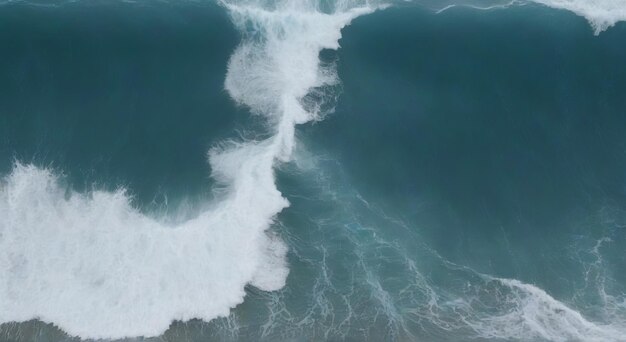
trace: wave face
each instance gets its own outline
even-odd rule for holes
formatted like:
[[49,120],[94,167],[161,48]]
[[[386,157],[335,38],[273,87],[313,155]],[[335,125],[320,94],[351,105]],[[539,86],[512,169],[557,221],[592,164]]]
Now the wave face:
[[250,108],[253,113],[267,116],[269,138],[222,143],[208,152],[212,175],[223,192],[209,210],[181,224],[168,225],[143,214],[133,207],[124,189],[113,193],[96,191],[86,195],[65,191],[50,170],[17,164],[4,182],[0,194],[1,230],[0,251],[0,268],[4,270],[6,282],[0,291],[2,306],[0,322],[23,321],[35,318],[54,323],[72,335],[90,338],[118,338],[130,336],[155,336],[163,333],[173,319],[186,320],[198,318],[208,321],[220,316],[228,316],[229,310],[243,301],[245,286],[249,284],[267,292],[283,288],[288,271],[285,259],[286,248],[281,241],[266,232],[276,214],[289,205],[275,186],[274,163],[290,161],[294,142],[294,127],[317,117],[317,102],[306,103],[311,109],[305,108],[305,96],[314,88],[322,88],[336,82],[333,68],[321,68],[318,54],[323,49],[337,49],[342,28],[359,15],[371,12],[372,8],[338,4],[325,13],[318,10],[313,2],[287,1],[268,4],[259,1],[237,3],[223,2],[245,39],[231,57],[226,78],[226,89],[235,101]]
[[329,340],[388,341],[626,341],[626,279],[623,253],[626,243],[625,71],[625,6],[617,1],[504,1],[222,0],[217,3],[192,1],[115,3],[0,1],[0,41],[8,42],[0,72],[0,258],[0,339],[59,341],[145,337],[157,341],[251,340],[268,341]]

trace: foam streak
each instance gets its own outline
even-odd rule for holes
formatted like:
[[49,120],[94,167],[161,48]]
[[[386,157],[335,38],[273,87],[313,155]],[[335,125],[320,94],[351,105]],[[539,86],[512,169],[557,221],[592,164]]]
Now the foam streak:
[[222,1],[244,38],[229,62],[225,88],[236,102],[265,117],[273,134],[266,140],[227,143],[208,152],[213,176],[228,191],[209,211],[177,226],[170,226],[147,216],[131,206],[129,197],[124,190],[113,192],[95,191],[89,194],[66,193],[52,171],[18,163],[0,186],[0,322],[23,321],[35,318],[56,324],[70,334],[87,338],[119,338],[133,336],[155,336],[164,332],[173,320],[202,319],[206,321],[229,314],[230,309],[243,301],[247,283],[269,292],[284,287],[288,271],[285,259],[286,245],[267,232],[275,216],[289,204],[275,186],[274,168],[276,163],[289,160],[294,146],[296,125],[315,119],[319,113],[305,110],[302,99],[314,88],[322,88],[336,82],[334,71],[320,66],[318,55],[322,49],[337,49],[342,28],[359,15],[371,12],[371,7],[340,3],[324,13],[314,2],[285,1],[268,4],[263,1]]

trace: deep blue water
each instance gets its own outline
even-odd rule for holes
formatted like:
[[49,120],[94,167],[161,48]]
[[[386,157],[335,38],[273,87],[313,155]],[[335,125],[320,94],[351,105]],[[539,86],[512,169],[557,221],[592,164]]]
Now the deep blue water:
[[223,89],[224,69],[230,54],[237,44],[238,37],[225,12],[215,5],[175,4],[148,4],[103,3],[99,4],[70,4],[58,8],[36,7],[22,4],[4,5],[0,14],[2,50],[2,127],[1,166],[4,173],[9,171],[14,159],[51,166],[66,171],[77,187],[89,186],[94,183],[109,187],[131,184],[132,191],[144,201],[149,200],[160,192],[197,195],[208,180],[207,174],[206,151],[217,138],[231,133],[236,122],[234,106]]
[[480,13],[459,9],[433,16],[418,9],[393,9],[360,19],[347,29],[338,55],[344,91],[336,114],[309,130],[312,140],[320,140],[326,149],[336,154],[346,172],[360,191],[414,222],[433,247],[452,260],[462,261],[487,272],[515,278],[522,274],[535,282],[549,282],[553,272],[567,271],[541,260],[547,257],[559,258],[559,250],[584,237],[593,239],[622,234],[613,227],[601,227],[600,215],[603,211],[624,208],[626,171],[625,145],[626,107],[626,70],[622,63],[626,54],[626,47],[616,43],[624,33],[623,25],[598,37],[591,35],[583,20],[564,12],[551,12],[539,7]]
[[[585,19],[569,12],[532,4],[491,10],[457,7],[438,13],[418,5],[403,4],[360,17],[342,30],[341,50],[321,50],[320,59],[327,65],[335,65],[341,84],[331,87],[334,109],[321,120],[297,126],[297,146],[291,161],[275,165],[277,188],[292,205],[278,213],[269,230],[286,243],[289,272],[284,288],[268,292],[247,284],[245,300],[224,317],[205,322],[192,313],[180,313],[166,332],[148,339],[156,341],[258,340],[279,341],[621,341],[626,335],[626,102],[626,25],[622,22],[596,36]],[[16,173],[16,162],[53,170],[66,194],[125,188],[133,205],[146,215],[177,222],[193,216],[219,195],[206,152],[228,139],[261,138],[273,131],[245,105],[235,103],[224,85],[229,59],[243,37],[263,45],[263,37],[237,31],[224,7],[209,2],[133,2],[75,2],[57,6],[35,5],[17,2],[0,5],[0,171],[5,178]],[[80,334],[65,334],[63,324],[35,315],[20,322],[2,322],[1,341],[80,341]],[[0,280],[27,284],[37,273],[19,279],[0,257]],[[0,239],[31,221],[0,221]],[[121,303],[141,313],[140,324],[162,309],[157,304],[146,308]],[[187,260],[189,267],[220,260]],[[89,318],[72,326],[93,324]],[[122,286],[138,286],[130,278]],[[0,310],[0,319],[13,316]],[[177,294],[163,291],[168,300]]]

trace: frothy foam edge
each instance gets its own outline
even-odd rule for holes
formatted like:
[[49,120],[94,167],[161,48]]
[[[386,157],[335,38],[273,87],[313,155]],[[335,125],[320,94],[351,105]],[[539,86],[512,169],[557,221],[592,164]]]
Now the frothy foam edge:
[[572,12],[587,19],[594,31],[596,35],[604,31],[613,26],[617,23],[622,21],[626,21],[626,3],[622,0],[532,0],[532,1],[554,8],[567,10]]
[[273,135],[265,140],[230,143],[209,152],[212,175],[227,190],[223,198],[197,217],[176,226],[168,225],[142,213],[131,205],[129,196],[123,189],[116,192],[96,191],[86,194],[65,191],[51,170],[17,163],[0,187],[0,266],[4,280],[0,284],[0,322],[23,321],[35,318],[56,324],[71,335],[87,338],[115,338],[161,335],[173,320],[202,319],[206,321],[229,314],[230,309],[243,301],[247,283],[269,292],[284,287],[288,271],[285,259],[286,247],[282,241],[267,232],[275,216],[289,204],[275,186],[274,167],[276,163],[290,160],[295,141],[295,125],[315,119],[318,113],[305,110],[301,102],[310,90],[337,82],[334,70],[321,67],[318,56],[321,49],[337,49],[342,28],[357,16],[374,11],[372,7],[337,6],[333,13],[323,13],[310,3],[302,1],[284,1],[268,10],[261,2],[247,1],[242,5],[225,1],[221,4],[227,8],[244,38],[230,59],[226,80],[226,89],[235,101],[266,117]]

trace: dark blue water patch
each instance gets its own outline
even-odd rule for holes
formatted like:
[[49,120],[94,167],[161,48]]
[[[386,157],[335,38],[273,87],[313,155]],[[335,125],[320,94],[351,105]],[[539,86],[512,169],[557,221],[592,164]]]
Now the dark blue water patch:
[[[572,278],[581,265],[567,254],[576,237],[581,235],[592,241],[612,234],[600,221],[603,207],[626,208],[626,96],[626,46],[622,43],[626,37],[626,25],[621,24],[596,37],[585,20],[572,14],[539,6],[527,6],[505,10],[480,11],[459,7],[436,15],[418,8],[394,8],[358,19],[344,31],[339,54],[339,73],[343,83],[343,93],[335,114],[307,130],[308,142],[336,155],[365,196],[412,220],[430,245],[450,259],[474,266],[483,271],[553,286],[549,289],[576,287]],[[624,261],[613,260],[616,271]]]
[[231,133],[235,122],[244,112],[236,109],[223,88],[228,58],[239,40],[224,10],[212,2],[204,4],[189,2],[164,3],[160,2],[143,2],[135,4],[119,2],[79,2],[56,6],[4,5],[0,9],[0,173],[8,173],[14,159],[46,166],[51,165],[67,174],[71,183],[79,190],[95,183],[105,187],[127,186],[140,202],[148,202],[156,196],[164,194],[194,196],[204,192],[210,183],[206,153],[216,140]]

